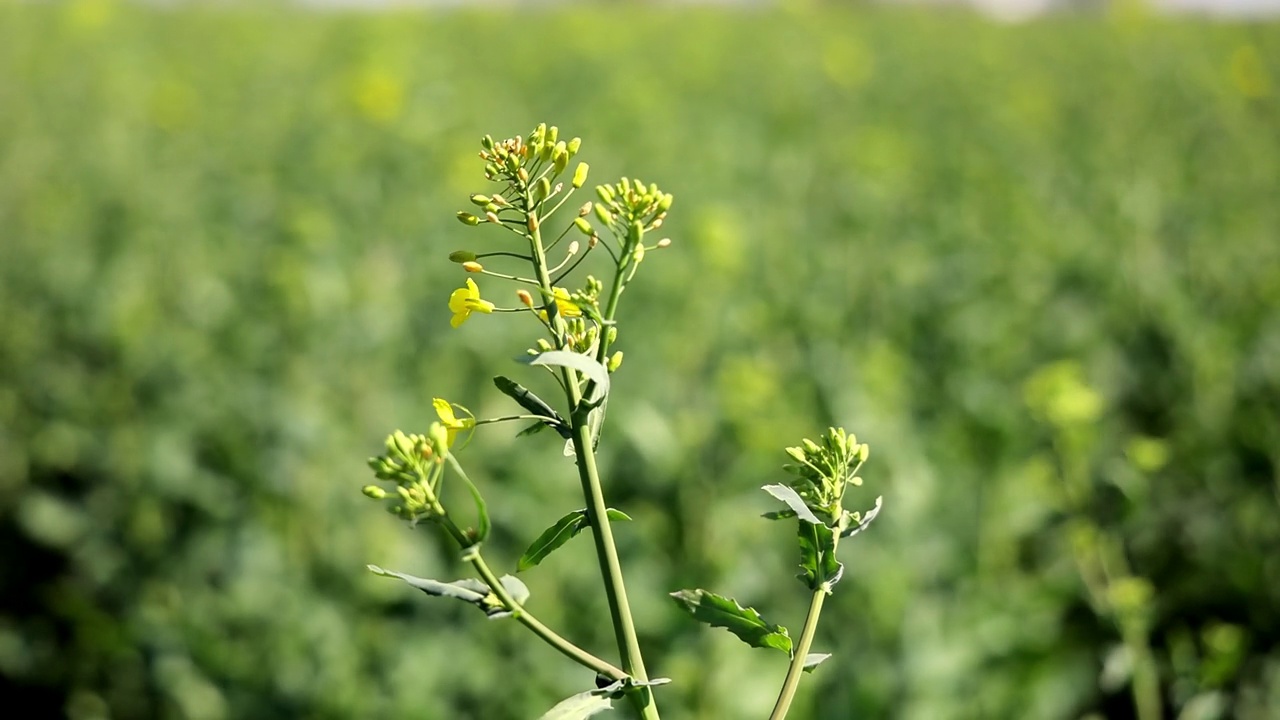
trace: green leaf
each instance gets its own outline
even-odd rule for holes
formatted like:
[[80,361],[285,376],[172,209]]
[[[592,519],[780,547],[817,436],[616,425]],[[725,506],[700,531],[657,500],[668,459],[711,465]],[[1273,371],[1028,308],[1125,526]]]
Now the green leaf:
[[612,707],[612,702],[609,698],[598,695],[593,691],[586,691],[570,697],[562,701],[542,715],[538,720],[582,720]]
[[[557,411],[539,397],[520,384],[504,376],[497,376],[492,379],[496,387],[502,392],[510,397],[532,414],[553,419],[554,423],[544,421],[543,424],[552,427],[563,437],[567,439],[571,436],[569,425]],[[531,434],[531,430],[527,429],[520,434]]]
[[584,400],[588,403],[595,403],[608,394],[610,386],[610,380],[607,367],[590,357],[579,353],[567,351],[555,350],[536,355],[518,358],[519,361],[535,366],[557,366],[566,367],[580,372],[595,384],[595,393],[590,397]]
[[527,600],[530,595],[530,591],[524,583],[516,577],[508,574],[499,579],[503,587],[511,597],[518,604],[523,605]]
[[[462,579],[451,583],[447,583],[386,570],[375,565],[367,565],[369,570],[378,575],[398,578],[432,596],[454,598],[474,605],[479,608],[491,619],[498,619],[510,616],[510,612],[487,584],[477,579]],[[506,574],[500,580],[508,593],[520,605],[529,597],[529,590],[519,579]]]
[[788,486],[780,484],[762,486],[762,489],[784,503],[801,519],[811,524],[822,524],[819,519],[795,490]]
[[[523,571],[537,565],[552,552],[589,526],[586,510],[580,509],[568,513],[541,534],[529,547],[518,562],[517,571]],[[632,519],[624,513],[610,507],[606,513],[610,520],[619,521],[628,521]]]
[[850,537],[859,533],[866,529],[877,516],[881,509],[882,505],[882,497],[877,497],[874,507],[862,514],[860,522],[856,525],[847,528],[839,534],[841,538]]
[[800,520],[798,524],[798,532],[801,572],[797,577],[802,580],[809,589],[816,590],[825,582],[832,586],[838,582],[843,572],[843,565],[835,558],[835,536],[831,529],[822,524],[813,524]]
[[487,509],[487,505],[476,485],[472,482],[452,453],[446,456],[454,469],[467,485],[477,509],[478,517],[477,523],[478,525],[474,539],[473,546],[477,546],[486,540],[491,530],[491,522]]
[[805,672],[811,672],[820,664],[832,656],[830,653],[807,653],[802,670]]
[[667,684],[671,682],[671,678],[655,678],[643,681],[639,681],[629,677],[619,680],[591,692],[595,694],[616,699],[621,697],[634,688],[659,686]]
[[792,641],[786,628],[766,622],[754,609],[741,607],[735,600],[701,589],[676,591],[669,595],[696,619],[713,626],[727,629],[752,647],[778,649],[790,655],[792,649]]
[[539,433],[548,426],[542,421],[537,421],[520,431],[517,435],[517,437],[523,437]]
[[774,511],[770,511],[762,514],[762,517],[769,520],[777,520],[793,518],[797,517],[797,515],[794,511],[787,509],[789,510]]

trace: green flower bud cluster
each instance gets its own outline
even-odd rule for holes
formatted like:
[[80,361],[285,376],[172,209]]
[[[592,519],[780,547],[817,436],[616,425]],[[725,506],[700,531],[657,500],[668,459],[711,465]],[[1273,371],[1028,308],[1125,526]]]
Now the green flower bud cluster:
[[[531,178],[536,178],[532,183],[538,191],[540,201],[560,191],[561,186],[551,187],[551,180],[565,172],[571,160],[578,152],[581,146],[581,139],[576,137],[566,141],[559,138],[559,129],[554,126],[548,127],[544,122],[531,132],[527,142],[521,135],[498,142],[488,135],[481,139],[482,149],[480,156],[485,162],[485,175],[489,180],[497,182],[510,181],[521,191],[531,186]],[[573,178],[574,187],[580,187],[586,180],[587,166],[581,163],[575,171]],[[538,175],[549,168],[550,172]]]
[[786,453],[796,463],[784,465],[784,469],[795,477],[789,484],[815,513],[825,517],[842,527],[851,522],[855,525],[861,520],[859,513],[845,511],[841,504],[846,489],[849,485],[860,486],[863,480],[855,474],[869,455],[869,445],[858,443],[855,436],[847,433],[843,428],[829,428],[827,433],[817,443],[805,437],[800,446],[786,448]]
[[361,489],[366,496],[376,500],[390,500],[388,511],[412,523],[438,515],[442,508],[439,503],[439,483],[443,475],[440,461],[447,452],[447,430],[439,423],[434,423],[428,435],[404,433],[398,430],[386,437],[384,454],[369,458],[368,463],[377,478],[396,484],[392,492],[380,485],[372,484]]
[[597,186],[597,195],[600,201],[594,208],[597,217],[617,234],[624,235],[634,224],[644,230],[656,229],[661,226],[673,201],[673,196],[660,190],[656,184],[645,185],[642,181],[623,177],[617,184]]

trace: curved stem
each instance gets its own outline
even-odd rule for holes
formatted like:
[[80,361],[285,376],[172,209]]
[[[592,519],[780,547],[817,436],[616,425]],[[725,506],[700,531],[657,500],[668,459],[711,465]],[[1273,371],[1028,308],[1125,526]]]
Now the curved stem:
[[794,649],[792,660],[775,706],[770,716],[770,720],[781,720],[786,717],[798,686],[811,645],[824,601],[829,592],[824,584],[814,591],[798,645]]
[[[627,672],[584,650],[546,626],[512,597],[485,561],[478,550],[465,555],[477,572],[516,620],[524,625],[545,642],[567,657],[599,674],[616,681],[627,677]],[[443,511],[443,507],[439,507],[440,521],[450,535],[465,548],[468,541],[466,534]]]

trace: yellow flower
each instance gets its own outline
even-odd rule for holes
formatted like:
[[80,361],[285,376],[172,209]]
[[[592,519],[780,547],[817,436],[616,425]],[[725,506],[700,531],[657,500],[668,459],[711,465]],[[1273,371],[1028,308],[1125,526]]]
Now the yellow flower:
[[473,428],[476,421],[472,417],[457,418],[454,412],[452,404],[445,399],[433,398],[433,406],[447,432],[447,445],[452,446],[458,431]]
[[[582,314],[580,307],[571,301],[569,292],[565,288],[557,287],[552,290],[560,317],[580,317]],[[539,311],[539,316],[546,322],[547,318],[545,311]]]
[[480,298],[478,287],[472,279],[468,278],[464,287],[454,291],[451,295],[449,301],[449,309],[454,313],[451,319],[451,327],[458,328],[469,316],[473,312],[492,313],[495,304]]

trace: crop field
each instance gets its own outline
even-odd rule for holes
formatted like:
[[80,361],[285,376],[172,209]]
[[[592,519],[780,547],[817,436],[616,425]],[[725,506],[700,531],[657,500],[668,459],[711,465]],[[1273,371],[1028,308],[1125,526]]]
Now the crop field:
[[[425,430],[439,395],[491,416],[511,410],[491,381],[533,342],[527,326],[495,313],[451,329],[447,298],[463,279],[449,252],[484,249],[499,236],[455,221],[470,192],[488,192],[478,139],[526,134],[542,121],[580,138],[593,184],[637,176],[676,196],[662,233],[672,238],[627,291],[601,462],[609,502],[634,518],[614,527],[650,672],[676,680],[658,691],[664,712],[688,720],[766,717],[787,663],[692,621],[666,595],[682,587],[715,587],[795,627],[808,602],[795,574],[794,530],[762,519],[787,446],[841,424],[872,446],[859,505],[885,497],[878,523],[841,551],[847,571],[825,611],[814,648],[835,655],[803,681],[792,718],[1130,718],[1145,686],[1170,718],[1280,718],[1280,25],[1152,16],[1135,4],[1006,26],[954,8],[595,6],[372,12],[0,1],[0,683],[6,701],[31,703],[37,718],[532,718],[594,679],[518,629],[370,574],[366,563],[449,580],[468,571],[428,527],[411,532],[360,494],[387,432]],[[551,520],[583,504],[577,477],[557,442],[497,427],[480,431],[465,451],[470,474],[486,489],[495,529],[485,551],[508,570]],[[538,616],[596,654],[613,657],[613,637],[591,544],[584,536],[522,576]]]

